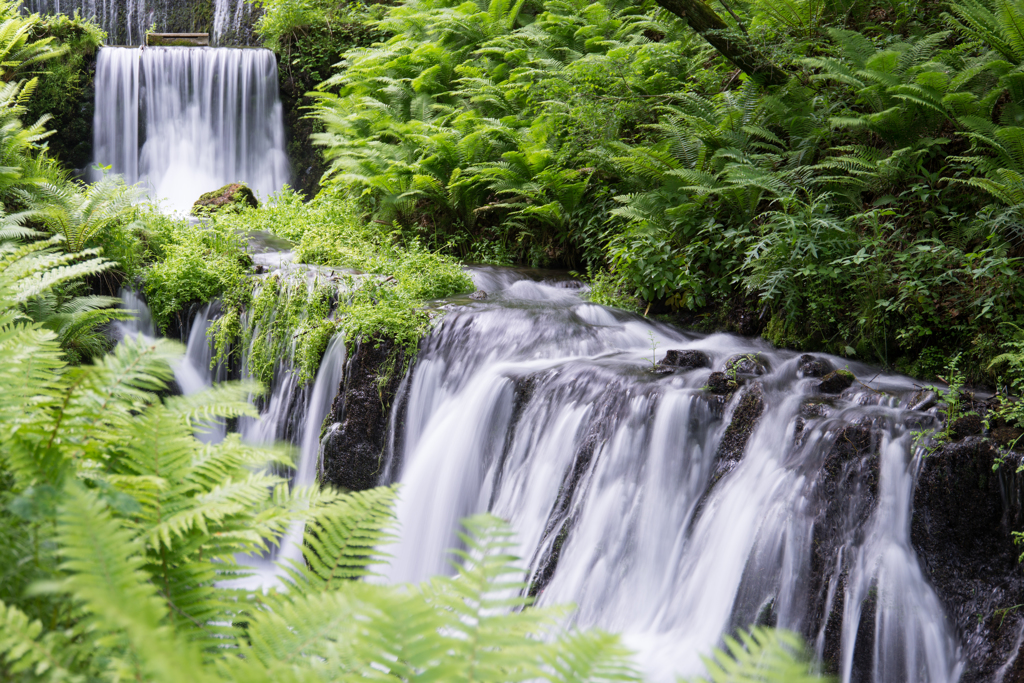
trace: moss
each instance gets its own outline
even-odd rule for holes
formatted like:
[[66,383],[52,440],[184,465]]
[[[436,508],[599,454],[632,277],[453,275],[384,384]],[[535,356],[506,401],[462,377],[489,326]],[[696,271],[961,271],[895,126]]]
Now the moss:
[[257,208],[259,204],[252,190],[243,183],[231,183],[216,190],[202,194],[193,205],[191,213],[198,216],[207,215],[224,211],[238,211],[246,207]]

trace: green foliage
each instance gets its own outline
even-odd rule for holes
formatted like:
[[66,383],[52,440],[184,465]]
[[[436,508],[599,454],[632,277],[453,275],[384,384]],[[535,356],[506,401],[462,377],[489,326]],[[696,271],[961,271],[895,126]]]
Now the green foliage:
[[41,183],[36,186],[30,204],[29,218],[41,224],[49,233],[62,236],[65,248],[72,253],[99,244],[106,230],[115,223],[123,223],[142,197],[142,189],[136,186],[127,186],[121,176],[106,174],[99,181],[86,185],[68,180],[60,184]]
[[155,320],[160,327],[165,327],[172,317],[191,303],[207,302],[224,293],[243,286],[243,277],[249,262],[245,252],[245,240],[230,227],[215,220],[207,225],[191,224],[187,221],[164,217],[151,210],[140,213],[138,229],[152,264],[144,269],[143,274],[147,299]]
[[[325,145],[334,184],[355,192],[377,219],[413,231],[434,247],[449,245],[462,255],[483,254],[476,248],[481,238],[500,244],[498,251],[535,264],[574,263],[580,258],[580,237],[602,212],[607,191],[593,180],[598,148],[649,117],[649,101],[677,87],[695,52],[671,20],[651,18],[635,7],[568,2],[550,3],[534,16],[523,16],[523,5],[505,0],[460,4],[431,0],[393,8],[377,27],[395,36],[385,44],[348,51],[345,70],[321,86],[316,113],[326,131],[317,138]],[[657,44],[643,38],[644,31],[674,38]]]
[[49,138],[46,143],[49,155],[70,168],[83,168],[91,163],[92,93],[91,82],[97,49],[106,39],[105,33],[91,20],[77,16],[71,17],[63,14],[43,15],[31,33],[35,39],[52,38],[54,43],[66,49],[59,57],[47,61],[39,77],[39,85],[28,106],[27,118],[34,120],[44,115],[51,116],[51,127],[61,132],[60,136]]
[[261,207],[214,219],[222,230],[266,230],[297,243],[294,259],[300,263],[352,270],[353,274],[342,280],[325,277],[309,290],[304,275],[297,280],[272,278],[256,289],[250,299],[244,289],[228,296],[233,299],[213,332],[220,360],[229,356],[231,343],[249,349],[248,368],[253,376],[269,384],[281,359],[289,359],[300,370],[300,382],[313,380],[328,341],[341,328],[350,347],[358,340],[389,338],[406,352],[407,362],[415,355],[420,339],[430,330],[431,320],[423,305],[425,300],[447,297],[473,289],[471,280],[454,259],[425,249],[415,237],[407,239],[403,234],[364,220],[354,201],[323,192],[306,205],[297,194],[287,189],[272,202]]
[[813,672],[809,663],[805,647],[800,637],[792,632],[757,627],[748,632],[740,631],[737,638],[726,637],[726,650],[716,650],[713,657],[704,660],[709,672],[709,677],[696,679],[695,683],[738,683],[760,681],[786,681],[790,683],[809,683],[825,680]]

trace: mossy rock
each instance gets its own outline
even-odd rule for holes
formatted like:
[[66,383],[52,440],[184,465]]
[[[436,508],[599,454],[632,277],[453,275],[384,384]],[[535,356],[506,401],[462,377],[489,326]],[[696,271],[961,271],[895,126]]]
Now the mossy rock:
[[817,388],[823,393],[830,394],[839,394],[852,385],[855,379],[854,374],[846,370],[836,370],[823,377]]
[[237,211],[247,207],[258,208],[258,202],[252,190],[243,183],[232,183],[214,191],[203,194],[194,204],[191,213],[196,216],[208,215],[220,211]]

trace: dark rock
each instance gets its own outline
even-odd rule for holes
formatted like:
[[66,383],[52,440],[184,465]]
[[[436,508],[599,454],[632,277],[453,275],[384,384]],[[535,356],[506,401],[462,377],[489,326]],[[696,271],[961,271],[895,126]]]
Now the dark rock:
[[835,370],[822,378],[818,385],[818,389],[823,393],[832,394],[838,394],[851,386],[855,378],[852,372],[844,370]]
[[1015,427],[1007,426],[1000,426],[992,429],[990,433],[991,438],[1000,446],[1006,448],[1013,448],[1017,445],[1018,441],[1024,434],[1024,430]]
[[324,466],[323,481],[333,486],[349,490],[363,490],[377,486],[382,468],[388,430],[387,423],[391,406],[402,378],[405,356],[404,350],[389,339],[377,338],[359,342],[347,365],[343,383],[333,403],[328,419],[337,426],[330,430],[324,443]]
[[981,417],[976,414],[969,414],[954,420],[950,426],[950,434],[953,440],[957,441],[969,436],[980,434],[982,430],[982,424]]
[[488,295],[485,291],[481,290],[477,290],[470,294],[468,298],[475,300],[482,300],[486,299]]
[[731,357],[727,360],[725,366],[725,370],[727,374],[734,375],[738,378],[749,378],[764,375],[770,368],[766,358],[761,354],[742,354]]
[[712,393],[722,395],[728,394],[734,391],[738,388],[738,384],[733,380],[724,372],[713,372],[709,377],[706,385],[708,390]]
[[[822,445],[826,449],[813,489],[811,503],[816,511],[808,592],[808,639],[813,640],[823,624],[825,637],[823,656],[826,672],[834,673],[839,662],[847,573],[846,565],[837,566],[840,550],[848,543],[860,536],[876,505],[879,475],[879,445],[869,425],[847,425],[830,434],[830,440],[823,440]],[[871,640],[862,641],[858,634],[858,646],[855,650],[854,672],[870,672],[870,660],[860,648],[861,643],[867,643],[869,655]],[[857,633],[873,624],[874,613],[870,605],[862,605],[862,616]],[[854,676],[853,680],[869,680],[870,676]]]
[[810,399],[801,404],[800,409],[800,416],[809,419],[825,417],[830,416],[832,407],[826,400],[818,399]]
[[828,360],[807,354],[804,354],[798,360],[798,377],[822,377],[836,370]]
[[758,383],[752,384],[740,400],[718,447],[717,456],[720,460],[737,462],[742,456],[747,442],[764,410],[764,398],[763,387]]
[[695,350],[668,350],[659,364],[665,366],[684,369],[706,368],[711,367],[711,362],[709,357],[705,353]]
[[[1020,529],[1024,520],[1021,509],[1021,477],[1015,473],[1018,462],[1008,463],[995,472],[992,468],[1000,454],[990,441],[977,437],[969,437],[960,442],[947,444],[923,461],[914,494],[911,540],[918,554],[921,565],[955,626],[962,644],[965,669],[960,681],[970,683],[994,680],[994,674],[1021,645],[1017,641],[1024,618],[1017,606],[1024,602],[1024,575],[1018,562],[1019,549],[1014,546],[1010,531]],[[1017,661],[1023,662],[1024,653],[1018,653]],[[1024,680],[1008,675],[1004,680]]]
[[191,213],[197,216],[223,211],[236,211],[248,206],[254,208],[258,207],[258,202],[252,190],[243,183],[233,183],[224,186],[214,191],[203,194],[193,205]]

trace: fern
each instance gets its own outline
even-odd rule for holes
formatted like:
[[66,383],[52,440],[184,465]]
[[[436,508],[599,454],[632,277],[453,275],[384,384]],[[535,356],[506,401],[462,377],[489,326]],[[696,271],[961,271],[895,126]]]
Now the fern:
[[312,590],[336,590],[342,581],[369,576],[369,566],[382,561],[378,549],[392,537],[386,530],[394,521],[392,509],[395,499],[395,488],[377,488],[361,492],[353,492],[321,510],[311,521],[307,528],[303,550],[307,566],[301,571],[292,570],[292,577],[306,585]]
[[726,650],[716,649],[713,657],[704,659],[708,672],[708,678],[698,678],[694,683],[744,683],[784,681],[788,683],[813,683],[823,680],[813,672],[808,660],[802,640],[794,633],[762,627],[757,627],[749,632],[740,631],[735,638],[725,637]]

